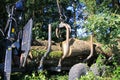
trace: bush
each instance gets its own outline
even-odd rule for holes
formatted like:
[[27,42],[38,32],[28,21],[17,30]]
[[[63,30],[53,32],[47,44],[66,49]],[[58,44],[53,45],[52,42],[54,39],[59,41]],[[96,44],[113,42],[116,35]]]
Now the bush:
[[22,79],[24,80],[47,80],[45,75],[48,73],[45,71],[44,72],[40,72],[36,75],[37,74],[33,72],[32,75],[24,75],[26,76]]

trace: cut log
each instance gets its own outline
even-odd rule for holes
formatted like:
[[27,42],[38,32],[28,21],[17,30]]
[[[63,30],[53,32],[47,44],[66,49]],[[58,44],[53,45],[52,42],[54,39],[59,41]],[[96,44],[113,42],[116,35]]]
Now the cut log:
[[[77,63],[83,62],[84,59],[86,59],[90,52],[90,41],[86,41],[80,40],[77,41],[76,39],[76,41],[72,40],[70,40],[70,43],[72,50],[70,50],[72,54],[73,52],[74,54],[78,53],[81,55],[72,56],[65,58],[62,63],[62,67],[70,67]],[[44,64],[44,68],[56,67],[60,58],[61,58],[62,54],[62,46],[61,48],[59,43],[54,43],[52,42],[51,50],[50,54],[46,57]],[[31,46],[31,52],[33,56],[34,60],[35,58],[35,63],[38,64],[40,63],[36,61],[39,61],[44,54],[44,52],[45,54],[47,50],[47,46],[43,45],[40,46]],[[102,49],[101,47],[102,45],[98,43],[93,43],[94,49],[93,47],[94,55],[93,57],[92,55],[92,60],[89,60],[90,65],[91,64],[98,54],[98,53],[101,54],[105,55],[105,56],[109,57],[111,55],[106,54]],[[73,43],[74,41],[74,45]],[[42,44],[44,44],[43,42]]]
[[[75,56],[82,55],[80,56],[85,55],[89,55],[90,53],[91,48],[90,43],[90,42],[76,39],[70,39],[69,44],[70,42],[70,48],[69,55],[74,56]],[[74,55],[71,55],[72,54]]]
[[[70,42],[70,43],[72,50],[70,50],[70,53],[74,53],[74,54],[78,53],[82,55],[80,56],[89,55],[90,51],[90,41],[78,40],[71,39]],[[103,51],[101,47],[102,47],[102,45],[98,43],[93,43],[94,49],[93,47],[94,54],[102,54],[109,57],[110,56],[112,55],[110,54],[109,54]],[[43,45],[39,46],[31,46],[31,50],[41,52],[42,50],[42,53],[40,54],[39,52],[39,55],[43,54],[44,54],[43,51],[45,52],[47,50],[47,46],[46,45]],[[51,49],[52,53],[56,54],[54,52],[54,51],[59,51],[60,54],[62,54],[62,46],[61,48],[59,43],[52,43]],[[50,55],[54,55],[52,54],[50,53]],[[43,42],[42,44],[44,44]],[[57,56],[57,52],[56,53]],[[32,54],[34,54],[33,52]],[[46,41],[45,42],[46,44]]]

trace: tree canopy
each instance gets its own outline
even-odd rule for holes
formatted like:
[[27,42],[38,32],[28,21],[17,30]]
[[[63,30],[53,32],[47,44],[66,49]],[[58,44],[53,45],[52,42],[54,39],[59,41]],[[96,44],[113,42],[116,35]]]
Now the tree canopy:
[[[120,37],[120,4],[119,0],[82,0],[70,0],[72,1],[66,0],[59,0],[62,12],[64,14],[68,17],[67,18],[66,22],[71,25],[71,27],[80,29],[76,25],[76,16],[79,14],[78,18],[82,16],[82,19],[79,19],[77,21],[79,21],[83,20],[83,18],[84,14],[88,16],[84,17],[84,21],[81,23],[83,23],[82,28],[86,28],[89,31],[94,33],[97,40],[105,44],[115,44],[116,42]],[[59,14],[56,2],[56,0],[41,0],[43,1],[37,0],[26,0],[24,14],[25,12],[25,21],[32,17],[34,20],[33,34],[33,38],[38,39],[47,39],[47,27],[48,23],[52,23],[53,29],[52,36],[53,40],[56,40],[55,33],[55,29],[58,25],[59,21]],[[5,7],[8,3],[14,3],[18,0],[2,0],[0,1],[1,5],[0,10],[1,11],[0,20],[0,27],[3,28],[5,28],[2,26],[5,26],[7,19],[7,13]],[[80,8],[79,4],[83,3],[85,7],[85,9]],[[80,13],[77,13],[78,10],[82,10],[82,12]],[[72,10],[73,8],[73,11],[66,8],[71,7]],[[82,13],[83,14],[81,16],[80,14]],[[80,25],[82,24],[80,23],[79,23]],[[69,21],[71,20],[72,22]]]
[[90,29],[89,30],[93,31],[93,32],[96,36],[97,40],[106,44],[115,44],[117,39],[119,39],[120,37],[120,25],[119,27],[120,23],[120,2],[119,4],[118,0],[108,0],[110,1],[104,0],[97,0],[97,3],[95,0],[91,1],[87,0],[83,1],[85,0],[81,0],[81,2],[85,3],[87,7],[87,10],[89,13],[86,23],[86,27]]

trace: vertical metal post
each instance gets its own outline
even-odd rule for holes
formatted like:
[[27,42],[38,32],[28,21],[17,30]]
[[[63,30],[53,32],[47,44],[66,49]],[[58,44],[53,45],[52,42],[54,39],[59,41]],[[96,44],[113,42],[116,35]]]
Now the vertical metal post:
[[38,66],[38,71],[43,70],[43,63],[45,59],[49,54],[51,50],[51,24],[49,24],[48,27],[48,46],[47,51],[42,57],[40,61],[39,68]]
[[12,47],[10,46],[9,45],[6,51],[5,60],[4,71],[5,77],[4,75],[4,80],[10,80],[11,71],[12,59]]

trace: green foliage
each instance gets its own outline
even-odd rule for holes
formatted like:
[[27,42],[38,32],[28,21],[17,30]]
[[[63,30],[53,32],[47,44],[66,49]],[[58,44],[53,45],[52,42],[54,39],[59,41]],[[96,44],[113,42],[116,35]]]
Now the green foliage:
[[80,80],[111,80],[108,78],[104,78],[97,76],[95,76],[92,72],[88,72],[88,74],[84,76],[81,77]]
[[96,62],[98,69],[99,72],[103,79],[104,78],[109,77],[110,79],[112,72],[113,71],[109,68],[112,68],[112,65],[111,67],[108,65],[105,64],[107,63],[106,60],[105,56],[104,56],[100,54],[97,59]]
[[93,31],[93,32],[96,36],[98,40],[99,41],[104,43],[107,44],[111,43],[112,44],[113,42],[113,45],[115,41],[116,43],[116,39],[120,32],[119,33],[119,29],[118,24],[120,24],[120,15],[117,15],[113,13],[110,14],[110,12],[108,13],[103,13],[89,16],[88,19],[88,21],[86,25],[87,25],[89,29]]
[[[100,57],[98,57],[96,62],[99,73],[100,71],[101,76],[98,76],[94,75],[92,71],[89,71],[86,75],[81,77],[80,80],[119,80],[120,78],[120,69],[119,65],[115,62],[113,60],[112,64],[113,63],[113,65],[111,64],[112,65],[108,65],[108,63],[110,64],[111,62],[109,63],[109,62],[108,60],[106,63],[105,57],[101,55],[98,56]],[[103,69],[104,66],[105,69]]]
[[32,51],[31,49],[31,52],[34,58],[35,57],[36,59],[36,57],[41,56],[45,54],[46,50],[37,50],[33,49]]
[[88,8],[86,8],[88,13],[90,14],[94,14],[96,10],[96,0],[79,0],[80,2],[85,4],[87,7]]
[[[62,51],[51,51],[48,57],[46,58],[60,58],[62,54]],[[46,52],[46,50],[35,50],[33,49],[32,51],[33,57],[43,56]]]
[[[19,72],[13,73],[12,72],[11,80],[17,80],[15,79],[20,80],[68,80],[68,76],[66,72],[65,71],[60,73],[55,73],[57,72],[52,73],[48,71],[44,71],[46,70],[38,72],[32,71],[34,72],[29,73],[25,74],[27,73],[19,73],[21,72],[17,73]],[[1,80],[1,76],[0,75],[0,80]]]
[[96,62],[99,66],[103,65],[106,59],[105,56],[104,56],[101,54],[100,54],[97,59]]
[[53,77],[52,75],[50,79],[47,80],[68,80],[68,75],[54,75]]
[[60,58],[62,55],[62,51],[52,51],[49,56],[51,57],[49,58]]
[[112,4],[111,3],[111,0],[108,1],[104,0],[103,1],[102,3],[98,5],[96,4],[96,0],[91,1],[87,0],[83,1],[85,0],[80,0],[86,4],[87,8],[86,8],[89,13],[88,17],[85,23],[87,24],[85,25],[87,29],[88,27],[89,31],[91,31],[96,35],[96,39],[100,42],[104,43],[105,44],[117,44],[116,41],[116,40],[118,37],[120,33],[120,26],[119,28],[120,22],[120,14],[119,16],[120,11],[119,13],[120,8],[118,7],[114,7],[114,5],[111,9],[108,5]]
[[119,66],[113,71],[113,75],[112,80],[119,80],[120,78],[120,66]]
[[44,72],[39,72],[38,75],[35,75],[35,73],[32,73],[31,77],[30,75],[25,75],[25,77],[21,80],[46,80],[46,76],[45,75],[47,74],[45,70]]
[[47,34],[44,30],[43,32],[40,26],[41,24],[38,23],[38,25],[37,23],[33,29],[33,39],[37,40],[38,39],[42,39],[43,40],[47,39]]

